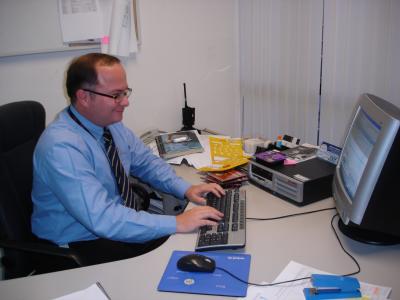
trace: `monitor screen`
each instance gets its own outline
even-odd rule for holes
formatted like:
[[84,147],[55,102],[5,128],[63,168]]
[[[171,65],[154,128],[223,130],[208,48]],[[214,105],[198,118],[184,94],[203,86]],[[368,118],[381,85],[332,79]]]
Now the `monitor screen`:
[[372,150],[377,140],[381,128],[363,109],[359,109],[353,123],[352,128],[346,141],[346,145],[344,146],[339,170],[347,193],[351,200],[353,200],[356,191]]

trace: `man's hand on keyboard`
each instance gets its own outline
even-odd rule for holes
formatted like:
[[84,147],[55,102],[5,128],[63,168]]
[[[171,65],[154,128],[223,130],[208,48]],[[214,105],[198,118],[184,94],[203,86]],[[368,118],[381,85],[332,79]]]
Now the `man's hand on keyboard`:
[[209,192],[211,192],[217,196],[218,197],[220,197],[225,194],[225,192],[223,188],[219,185],[215,183],[209,183],[205,184],[193,185],[186,191],[185,195],[189,200],[195,203],[204,205],[205,203],[206,205],[206,199],[202,196],[205,194]]
[[177,228],[176,233],[182,233],[191,232],[197,229],[202,226],[207,225],[217,225],[219,220],[221,220],[224,214],[214,208],[207,206],[199,206],[191,209],[181,214],[176,217]]

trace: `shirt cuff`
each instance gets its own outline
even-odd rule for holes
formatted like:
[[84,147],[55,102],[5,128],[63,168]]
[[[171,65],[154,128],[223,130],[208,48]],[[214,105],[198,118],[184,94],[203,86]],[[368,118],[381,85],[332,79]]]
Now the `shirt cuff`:
[[157,216],[162,220],[162,225],[163,235],[169,235],[177,233],[176,232],[177,226],[176,217],[174,216],[161,215]]
[[186,191],[190,188],[191,184],[187,182],[181,178],[178,178],[174,185],[174,195],[175,195],[181,199],[184,199]]

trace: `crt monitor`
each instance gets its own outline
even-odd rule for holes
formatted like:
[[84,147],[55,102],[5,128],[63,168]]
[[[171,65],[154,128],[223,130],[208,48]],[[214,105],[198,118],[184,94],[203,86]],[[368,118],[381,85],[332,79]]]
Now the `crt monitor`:
[[400,109],[389,102],[370,94],[362,94],[359,100],[345,139],[341,155],[336,168],[333,183],[333,197],[340,217],[339,228],[343,233],[353,239],[363,242],[377,244],[395,244],[400,242],[400,125]]

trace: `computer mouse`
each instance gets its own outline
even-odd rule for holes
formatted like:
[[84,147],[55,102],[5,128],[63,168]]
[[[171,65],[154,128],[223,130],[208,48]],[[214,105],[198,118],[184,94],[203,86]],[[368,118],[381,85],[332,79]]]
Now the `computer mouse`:
[[182,271],[195,272],[210,272],[208,273],[214,272],[215,268],[215,262],[213,259],[203,255],[197,254],[190,254],[180,258],[177,263],[177,268]]

